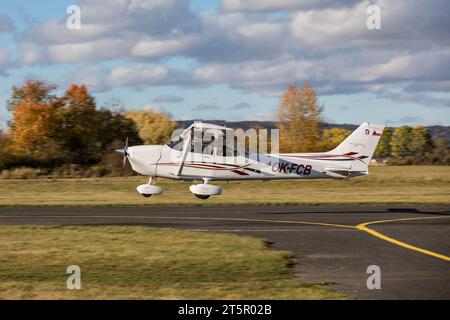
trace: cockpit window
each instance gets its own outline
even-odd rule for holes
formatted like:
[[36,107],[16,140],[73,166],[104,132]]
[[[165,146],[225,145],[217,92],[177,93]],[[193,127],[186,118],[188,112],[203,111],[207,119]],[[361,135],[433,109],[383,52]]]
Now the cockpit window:
[[[242,156],[249,155],[248,146],[243,145],[238,141],[239,139],[232,133],[231,134],[223,130],[219,131],[215,130],[195,130],[192,127],[190,134],[190,144],[188,144],[189,151],[192,153],[201,153],[205,155],[230,156],[235,157],[240,155]],[[181,134],[171,140],[167,145],[171,149],[179,151],[183,150],[184,141]]]
[[178,151],[182,151],[183,147],[183,140],[181,136],[181,135],[175,138],[175,139],[170,141],[167,145],[170,148]]

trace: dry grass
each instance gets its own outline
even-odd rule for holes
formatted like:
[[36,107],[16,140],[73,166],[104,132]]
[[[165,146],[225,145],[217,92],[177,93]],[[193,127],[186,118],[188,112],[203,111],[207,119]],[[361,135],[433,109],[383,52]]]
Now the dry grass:
[[136,192],[136,186],[147,181],[145,177],[119,178],[63,179],[0,180],[0,205],[6,206],[13,205],[195,205],[250,204],[262,205],[281,204],[450,204],[450,166],[388,166],[371,168],[369,176],[345,180],[268,181],[217,182],[223,189],[223,195],[205,200],[196,199],[189,191],[190,182],[173,181],[160,179],[157,183],[164,187],[164,195],[144,198]]
[[[0,299],[335,299],[344,297],[321,285],[304,284],[294,279],[287,253],[268,249],[262,240],[243,236],[139,227],[71,227],[1,226],[0,233]],[[75,264],[81,268],[81,290],[68,290],[66,286],[66,267]]]

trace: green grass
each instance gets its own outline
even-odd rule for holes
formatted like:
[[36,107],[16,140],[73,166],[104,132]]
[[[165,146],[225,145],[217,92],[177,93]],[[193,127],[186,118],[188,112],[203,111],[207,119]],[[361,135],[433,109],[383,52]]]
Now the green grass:
[[[294,278],[288,253],[269,249],[262,240],[244,236],[140,227],[83,227],[1,226],[0,231],[0,299],[336,299],[344,297],[323,285],[302,283]],[[81,290],[68,290],[66,286],[66,268],[70,265],[78,265],[81,269]]]
[[450,204],[450,166],[387,166],[370,168],[370,176],[354,178],[349,180],[328,180],[254,181],[214,182],[223,187],[223,194],[206,200],[200,200],[194,197],[187,188],[193,183],[180,181],[158,180],[158,184],[164,187],[164,195],[144,198],[136,192],[136,186],[147,182],[146,177],[82,179],[58,179],[0,180],[0,206],[19,205],[194,205],[249,204],[261,205],[290,204],[310,204],[314,205],[325,204]]

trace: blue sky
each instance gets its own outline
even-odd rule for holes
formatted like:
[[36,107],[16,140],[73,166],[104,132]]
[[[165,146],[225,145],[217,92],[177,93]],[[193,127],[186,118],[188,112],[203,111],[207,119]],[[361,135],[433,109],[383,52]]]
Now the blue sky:
[[[307,80],[316,88],[320,101],[324,106],[324,117],[327,122],[356,124],[367,121],[395,126],[405,124],[450,125],[450,23],[446,13],[450,11],[450,2],[442,0],[423,1],[295,0],[218,0],[214,1],[186,0],[116,0],[107,2],[98,0],[10,1],[0,0],[0,103],[4,106],[13,85],[20,85],[29,77],[57,83],[62,91],[72,82],[87,84],[100,105],[118,101],[127,109],[153,108],[170,113],[174,119],[274,120],[282,91],[291,83],[301,84]],[[367,7],[373,3],[381,8],[381,30],[370,30],[366,27]],[[67,6],[77,4],[81,10],[81,30],[70,30],[66,28]],[[3,126],[10,115],[3,106],[0,110],[0,122]]]

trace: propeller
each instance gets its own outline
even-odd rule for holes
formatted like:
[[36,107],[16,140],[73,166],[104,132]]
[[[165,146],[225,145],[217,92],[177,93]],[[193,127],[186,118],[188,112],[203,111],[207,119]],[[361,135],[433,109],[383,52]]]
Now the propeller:
[[114,151],[118,152],[123,153],[124,156],[123,161],[123,166],[125,166],[127,159],[128,155],[129,157],[128,148],[128,137],[127,137],[125,142],[125,146],[121,149],[117,149]]

